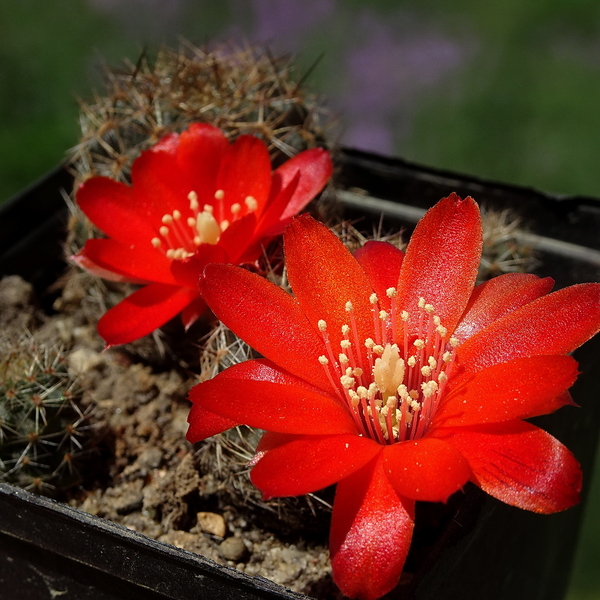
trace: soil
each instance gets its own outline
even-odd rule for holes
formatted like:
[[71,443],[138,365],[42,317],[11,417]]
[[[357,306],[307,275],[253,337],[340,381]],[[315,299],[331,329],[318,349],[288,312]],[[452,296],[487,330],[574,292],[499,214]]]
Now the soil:
[[72,460],[75,478],[66,483],[54,480],[39,486],[70,505],[122,525],[154,539],[197,553],[253,576],[258,574],[286,587],[319,598],[342,598],[332,581],[327,544],[332,496],[330,489],[318,496],[264,501],[249,481],[247,464],[261,433],[241,427],[193,446],[185,440],[189,403],[186,398],[189,387],[198,382],[201,369],[199,339],[216,325],[205,320],[186,334],[175,321],[161,332],[131,345],[105,350],[94,325],[105,309],[105,298],[111,303],[127,292],[122,285],[98,289],[105,284],[76,271],[70,271],[51,294],[41,297],[46,309],[41,307],[31,285],[15,275],[0,281],[0,322],[5,338],[18,346],[24,336],[42,346],[58,350],[80,392],[76,400],[87,421],[80,428],[81,452]]

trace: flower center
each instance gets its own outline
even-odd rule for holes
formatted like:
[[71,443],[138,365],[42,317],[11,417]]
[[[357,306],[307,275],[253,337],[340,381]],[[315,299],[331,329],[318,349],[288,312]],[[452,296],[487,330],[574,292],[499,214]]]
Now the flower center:
[[217,244],[222,234],[230,225],[234,221],[257,210],[257,200],[251,196],[247,196],[244,202],[245,206],[235,202],[228,210],[231,214],[230,218],[222,218],[219,222],[213,213],[215,205],[219,206],[221,214],[225,215],[224,204],[224,191],[220,189],[214,193],[215,204],[204,204],[201,212],[197,194],[194,190],[188,194],[189,206],[188,216],[184,217],[179,210],[175,210],[170,214],[163,215],[158,231],[159,235],[151,239],[152,246],[162,251],[168,259],[179,260],[190,258],[201,244]]
[[[383,444],[421,438],[427,430],[438,407],[454,362],[456,338],[447,339],[447,329],[442,326],[433,306],[420,299],[418,304],[419,314],[417,334],[409,340],[406,326],[401,340],[397,339],[395,288],[389,288],[386,292],[391,301],[391,315],[381,309],[376,294],[370,296],[376,339],[368,338],[362,342],[366,349],[367,364],[363,359],[351,302],[345,303],[350,323],[342,326],[341,352],[336,355],[329,339],[326,321],[318,321],[318,327],[325,343],[327,354],[319,358],[337,395],[350,411],[363,434]],[[409,314],[404,310],[400,316],[404,324],[409,320]]]

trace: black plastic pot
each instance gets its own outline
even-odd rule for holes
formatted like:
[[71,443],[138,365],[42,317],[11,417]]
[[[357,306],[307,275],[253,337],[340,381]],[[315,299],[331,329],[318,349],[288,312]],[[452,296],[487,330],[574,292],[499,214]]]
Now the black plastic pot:
[[[0,483],[0,596],[16,600],[60,600],[211,599],[306,598],[262,578],[252,578],[206,559],[149,539],[110,522]],[[563,597],[568,581],[583,505],[556,515],[542,516],[508,507],[471,486],[457,499],[421,553],[411,558],[416,572],[411,581],[390,594],[391,599],[523,600],[558,600]],[[384,212],[383,229],[411,228],[424,210],[452,191],[497,209],[514,208],[532,230],[526,241],[538,250],[541,274],[554,277],[559,287],[600,278],[600,202],[591,198],[557,197],[525,188],[494,183],[351,150],[340,152],[338,182],[345,190],[340,194],[350,219],[377,224]],[[60,188],[71,184],[66,172],[58,170],[0,210],[0,275],[17,273],[33,281],[40,290],[59,273],[61,232],[66,216]],[[575,353],[582,374],[571,392],[582,409],[566,409],[537,421],[572,449],[581,463],[588,486],[600,422],[600,384],[596,374],[600,369],[600,339],[593,340]],[[426,538],[432,532],[423,530],[414,536]]]

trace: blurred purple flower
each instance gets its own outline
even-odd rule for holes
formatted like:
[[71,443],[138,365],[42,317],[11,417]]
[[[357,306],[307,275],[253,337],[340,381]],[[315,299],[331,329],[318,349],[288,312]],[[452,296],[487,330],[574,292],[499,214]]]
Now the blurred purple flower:
[[284,50],[297,50],[304,34],[333,14],[336,7],[335,0],[251,0],[255,21],[254,29],[252,35],[253,39],[260,42],[274,42]]
[[[460,45],[439,33],[429,30],[422,25],[413,23],[403,15],[399,15],[400,23],[390,23],[370,11],[365,11],[358,21],[357,29],[360,33],[360,42],[347,54],[346,64],[348,76],[345,93],[333,98],[337,107],[345,116],[350,125],[344,137],[344,142],[365,149],[388,153],[393,152],[391,122],[402,113],[407,113],[413,106],[420,92],[441,83],[447,76],[464,62],[464,52]],[[388,136],[382,135],[382,131],[388,131]]]

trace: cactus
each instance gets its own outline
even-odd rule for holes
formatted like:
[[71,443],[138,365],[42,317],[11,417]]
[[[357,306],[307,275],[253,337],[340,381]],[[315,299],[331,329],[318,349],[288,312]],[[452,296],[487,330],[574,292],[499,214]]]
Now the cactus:
[[479,272],[479,280],[485,280],[508,272],[530,272],[538,264],[532,248],[522,241],[519,233],[523,231],[521,220],[518,214],[509,209],[498,211],[485,207],[481,209],[483,232],[483,248]]
[[268,51],[255,47],[238,48],[224,45],[209,51],[183,43],[179,50],[161,49],[153,61],[145,53],[135,65],[126,64],[124,69],[105,69],[107,96],[96,98],[94,103],[81,103],[80,123],[82,132],[81,142],[72,150],[72,162],[79,180],[95,175],[104,175],[122,181],[128,181],[129,170],[134,159],[168,133],[181,131],[194,121],[211,122],[233,138],[242,133],[251,133],[263,138],[270,148],[275,159],[278,154],[288,157],[324,141],[322,128],[323,112],[311,97],[302,93],[299,85],[293,78],[293,67],[289,58],[272,56]]
[[89,421],[89,411],[82,410],[78,403],[80,391],[77,380],[68,374],[65,351],[61,346],[40,344],[29,334],[15,340],[6,340],[2,342],[0,369],[0,480],[37,492],[50,494],[67,488],[79,480],[77,462],[88,450],[90,433],[94,428]]

